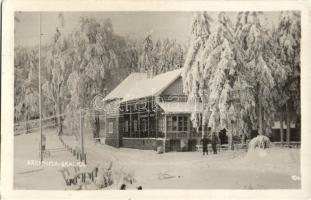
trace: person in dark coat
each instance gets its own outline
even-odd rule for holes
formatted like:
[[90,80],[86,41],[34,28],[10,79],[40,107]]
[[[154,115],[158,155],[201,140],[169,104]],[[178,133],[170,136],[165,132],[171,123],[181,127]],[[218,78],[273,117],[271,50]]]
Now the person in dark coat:
[[126,190],[126,184],[122,184],[120,187],[120,190]]
[[212,134],[211,143],[214,155],[215,154],[217,154],[217,147],[218,141],[218,137],[214,131]]
[[205,155],[205,152],[207,156],[208,154],[208,144],[210,141],[205,134],[204,136],[201,140],[203,152],[203,155]]

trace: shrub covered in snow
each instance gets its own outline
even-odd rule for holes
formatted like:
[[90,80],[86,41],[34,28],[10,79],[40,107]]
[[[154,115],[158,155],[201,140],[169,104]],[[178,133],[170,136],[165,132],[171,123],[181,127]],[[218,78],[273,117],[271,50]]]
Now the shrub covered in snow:
[[70,179],[71,183],[67,185],[69,189],[81,190],[92,189],[97,190],[109,188],[112,189],[120,189],[121,185],[123,185],[126,187],[136,182],[136,180],[133,173],[116,166],[113,166],[111,161],[108,166],[98,165],[94,170],[96,171],[91,172],[92,174],[86,172],[83,178],[82,173],[79,169],[75,169],[75,171],[71,171],[70,175],[65,176],[65,171],[66,173],[69,169],[67,168],[63,170],[62,169],[63,173],[64,179]]
[[114,183],[112,176],[112,164],[111,162],[108,168],[101,166],[98,168],[98,172],[97,176],[94,181],[96,186],[97,186],[97,189],[100,189],[108,187]]
[[157,147],[157,153],[160,154],[164,153],[164,148],[162,146],[158,146],[160,147]]
[[249,142],[248,149],[252,150],[258,148],[267,148],[271,147],[271,143],[269,138],[266,136],[262,135],[258,135],[258,136],[254,138]]
[[98,174],[94,181],[97,186],[97,189],[100,189],[109,187],[120,188],[121,185],[126,184],[132,184],[136,181],[134,177],[134,173],[129,172],[117,167],[112,167],[112,163],[110,163],[108,167],[108,168],[101,166],[99,167]]

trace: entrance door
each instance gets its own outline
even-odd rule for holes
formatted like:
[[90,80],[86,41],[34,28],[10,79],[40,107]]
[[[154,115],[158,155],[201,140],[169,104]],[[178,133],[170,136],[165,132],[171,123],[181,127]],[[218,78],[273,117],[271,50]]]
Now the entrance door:
[[189,139],[188,142],[188,151],[196,151],[197,140],[195,139]]
[[170,151],[180,151],[181,149],[181,147],[180,140],[176,139],[172,139],[171,141],[170,139]]

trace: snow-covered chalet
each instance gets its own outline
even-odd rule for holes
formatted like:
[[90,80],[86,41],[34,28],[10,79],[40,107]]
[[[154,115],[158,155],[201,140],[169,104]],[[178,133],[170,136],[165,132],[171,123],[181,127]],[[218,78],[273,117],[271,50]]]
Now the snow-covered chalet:
[[190,113],[194,110],[201,111],[203,106],[199,103],[195,104],[188,104],[186,95],[184,94],[181,73],[183,69],[178,69],[154,76],[148,75],[152,73],[132,73],[103,99],[106,105],[105,140],[106,144],[117,147],[124,147],[155,150],[161,145],[165,151],[193,151],[201,138],[201,131],[196,131],[190,122]]
[[[142,149],[155,150],[160,146],[166,151],[194,151],[199,143],[202,135],[202,130],[193,128],[190,122],[190,116],[193,111],[202,112],[202,103],[191,104],[187,103],[187,97],[183,91],[182,69],[179,69],[153,76],[149,73],[132,73],[105,97],[104,101],[106,113],[104,126],[105,143],[115,147],[122,147]],[[273,136],[275,141],[279,140],[279,128],[275,128]],[[207,130],[206,126],[203,130]],[[295,131],[293,136],[297,134]]]

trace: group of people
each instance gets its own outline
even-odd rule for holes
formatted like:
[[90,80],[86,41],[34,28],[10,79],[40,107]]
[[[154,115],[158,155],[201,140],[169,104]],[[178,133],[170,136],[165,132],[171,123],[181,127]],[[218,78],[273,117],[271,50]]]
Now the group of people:
[[205,134],[201,140],[202,147],[203,151],[203,155],[208,155],[208,144],[211,143],[212,149],[214,154],[217,154],[217,145],[219,142],[218,136],[217,136],[215,132],[213,132],[211,136],[211,139],[208,138],[206,134]]

